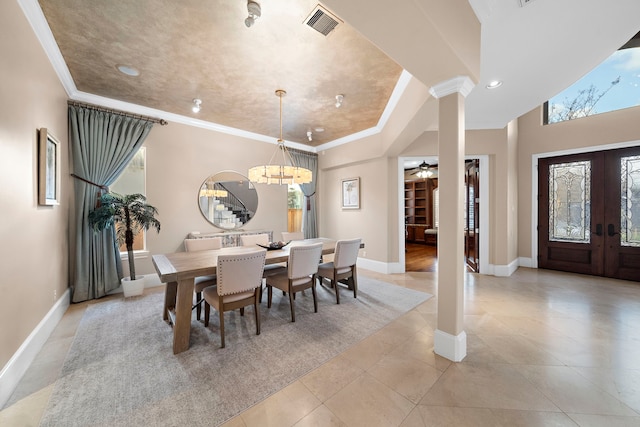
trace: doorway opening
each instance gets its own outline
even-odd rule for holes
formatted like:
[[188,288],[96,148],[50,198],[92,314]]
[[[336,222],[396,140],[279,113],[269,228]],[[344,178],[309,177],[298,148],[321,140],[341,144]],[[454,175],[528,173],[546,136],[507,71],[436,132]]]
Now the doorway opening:
[[[423,158],[400,159],[402,167],[402,190],[401,199],[404,239],[400,239],[401,252],[400,259],[404,271],[437,271],[437,250],[439,213],[438,166],[436,157],[428,156]],[[481,201],[488,196],[488,186],[486,182],[486,170],[488,162],[487,156],[474,156],[465,160],[465,172],[464,247],[464,254],[467,271],[486,273],[487,263],[481,256],[486,247],[486,238],[482,235],[487,232],[487,223],[488,211]],[[484,172],[481,165],[485,168]]]

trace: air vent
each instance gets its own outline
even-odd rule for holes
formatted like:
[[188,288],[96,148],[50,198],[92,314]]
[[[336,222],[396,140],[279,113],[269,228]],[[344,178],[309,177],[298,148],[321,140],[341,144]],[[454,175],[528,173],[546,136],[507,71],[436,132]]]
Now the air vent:
[[326,36],[334,30],[338,24],[342,22],[341,20],[318,4],[307,18],[305,21],[306,24],[317,31]]

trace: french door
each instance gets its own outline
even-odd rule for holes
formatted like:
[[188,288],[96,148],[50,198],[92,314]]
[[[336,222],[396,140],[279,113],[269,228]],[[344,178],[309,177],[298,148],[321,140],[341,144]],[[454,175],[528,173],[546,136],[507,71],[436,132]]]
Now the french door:
[[628,148],[541,159],[539,163],[539,219],[538,223],[539,267],[622,279],[640,281],[640,147]]

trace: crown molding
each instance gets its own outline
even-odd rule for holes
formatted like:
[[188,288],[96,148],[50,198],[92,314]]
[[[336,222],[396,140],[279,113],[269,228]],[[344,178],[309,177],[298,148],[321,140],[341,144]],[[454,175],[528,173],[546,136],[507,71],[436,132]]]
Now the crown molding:
[[37,0],[18,0],[18,3],[31,26],[35,34],[59,78],[68,96],[77,91],[75,83],[66,64],[43,13]]
[[[17,0],[60,80],[68,96],[72,100],[166,120],[171,122],[183,124],[259,141],[276,144],[276,138],[222,125],[212,122],[200,120],[185,116],[113,99],[84,92],[78,90],[37,0]],[[314,147],[299,143],[286,141],[287,146],[314,153],[358,140],[381,132],[397,105],[412,77],[407,71],[403,70],[397,82],[386,106],[376,126]]]
[[471,92],[475,85],[471,79],[467,76],[459,76],[437,84],[429,88],[429,93],[435,98],[440,98],[455,93],[459,93],[465,97]]

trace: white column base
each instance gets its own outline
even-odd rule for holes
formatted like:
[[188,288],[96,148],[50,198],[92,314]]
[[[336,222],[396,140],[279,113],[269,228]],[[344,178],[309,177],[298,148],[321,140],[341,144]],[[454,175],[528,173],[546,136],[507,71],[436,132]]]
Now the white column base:
[[455,362],[460,362],[465,358],[467,353],[466,350],[466,334],[463,330],[459,335],[454,336],[440,330],[436,330],[434,336],[434,352],[443,357]]

